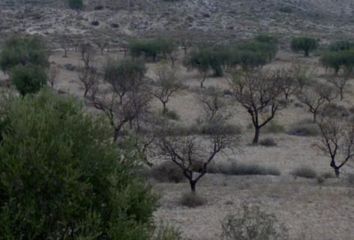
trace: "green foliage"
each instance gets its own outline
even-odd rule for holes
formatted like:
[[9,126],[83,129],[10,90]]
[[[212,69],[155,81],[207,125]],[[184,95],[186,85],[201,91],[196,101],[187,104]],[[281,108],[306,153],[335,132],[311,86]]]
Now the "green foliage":
[[75,10],[79,10],[83,9],[83,0],[68,0],[68,5],[71,9]]
[[243,209],[242,214],[238,213],[237,215],[229,215],[223,220],[222,225],[223,232],[222,237],[223,240],[284,240],[289,239],[288,230],[284,224],[280,223],[274,214],[270,214],[265,212],[261,210],[259,206],[252,206],[242,205]]
[[144,76],[146,71],[146,68],[144,62],[138,60],[126,59],[121,61],[110,60],[106,65],[104,71],[104,79],[112,85],[115,91],[124,93],[127,91],[132,90],[136,84],[140,83]]
[[38,92],[42,87],[46,85],[47,81],[47,74],[43,67],[34,65],[27,65],[25,66],[19,65],[13,68],[12,67],[10,74],[12,83],[23,97],[24,95],[28,94],[32,94]]
[[298,52],[302,51],[304,52],[304,56],[307,57],[309,56],[310,52],[318,48],[318,41],[315,39],[307,37],[296,37],[298,38],[293,38],[291,42],[291,48],[294,52]]
[[334,70],[335,73],[337,73],[341,70],[347,71],[349,72],[353,69],[354,65],[354,50],[348,49],[350,50],[336,51],[330,51],[326,52],[321,56],[320,61],[326,68],[330,68]]
[[166,57],[171,54],[176,48],[176,46],[174,42],[168,39],[157,38],[159,39],[145,40],[137,40],[130,42],[128,47],[130,52],[131,56],[135,57],[139,57],[144,56],[142,57],[153,59],[151,60],[156,61],[158,57],[168,58]]
[[12,68],[18,65],[38,65],[44,67],[49,67],[48,57],[48,53],[43,42],[38,37],[28,36],[22,37],[14,36],[6,41],[0,54],[0,68],[4,71],[8,71]]
[[139,159],[136,155],[134,150],[128,143],[119,149],[111,140],[111,130],[107,128],[108,124],[102,119],[96,119],[85,113],[83,108],[70,99],[64,99],[45,91],[35,95],[16,99],[8,103],[8,110],[6,115],[2,120],[6,120],[5,128],[2,134],[3,140],[0,146],[0,225],[1,239],[107,239],[142,240],[149,239],[151,216],[154,209],[155,199],[150,190],[135,174]]
[[354,42],[346,41],[347,40],[343,40],[341,41],[337,41],[330,44],[329,49],[331,51],[336,51],[336,52],[349,50],[353,50],[354,48]]

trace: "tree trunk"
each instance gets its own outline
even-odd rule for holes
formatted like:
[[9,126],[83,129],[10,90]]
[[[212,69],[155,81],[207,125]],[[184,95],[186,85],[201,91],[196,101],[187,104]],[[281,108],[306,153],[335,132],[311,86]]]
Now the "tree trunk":
[[305,50],[304,56],[307,57],[309,57],[309,50]]
[[313,112],[313,123],[317,123],[317,112]]
[[115,129],[114,132],[114,134],[113,139],[115,143],[118,139],[120,130],[119,129]]
[[335,163],[334,159],[332,159],[330,166],[332,167],[334,171],[337,178],[339,178],[340,174],[340,167],[338,167]]
[[259,140],[260,132],[260,128],[257,126],[255,126],[255,133],[254,138],[252,143],[254,144],[258,144]]
[[198,183],[192,180],[188,181],[190,182],[190,185],[192,193],[195,193],[196,191],[196,183]]
[[164,116],[167,112],[166,102],[162,102],[163,106],[163,109],[162,112]]
[[340,101],[343,101],[344,99],[344,90],[345,89],[341,88],[339,90],[340,97]]

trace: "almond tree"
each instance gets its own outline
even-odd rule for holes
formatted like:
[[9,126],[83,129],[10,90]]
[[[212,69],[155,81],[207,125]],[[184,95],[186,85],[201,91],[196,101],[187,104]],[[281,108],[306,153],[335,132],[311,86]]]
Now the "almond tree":
[[255,72],[244,72],[240,74],[233,75],[231,84],[236,101],[240,103],[242,107],[246,109],[251,118],[254,129],[254,133],[253,144],[257,144],[259,140],[260,130],[274,118],[276,113],[280,108],[281,104],[280,103],[282,91],[282,82],[278,80],[276,72],[263,72],[259,70]]
[[156,86],[152,89],[152,95],[156,98],[162,103],[163,107],[162,113],[165,114],[168,112],[167,106],[166,106],[171,97],[177,92],[183,88],[183,86],[180,82],[177,75],[176,70],[166,65],[161,65],[157,70],[156,72],[157,78]]
[[317,122],[317,116],[320,111],[322,107],[329,103],[336,98],[336,95],[332,88],[327,85],[320,83],[315,83],[313,84],[307,88],[302,90],[298,95],[298,99],[301,103],[305,104],[308,108],[308,111],[312,113],[313,115],[313,122]]
[[122,137],[122,130],[128,123],[131,129],[138,129],[140,126],[140,122],[149,109],[148,106],[151,98],[149,92],[150,92],[144,80],[144,75],[146,70],[144,63],[132,60],[125,60],[121,62],[114,61],[109,63],[109,64],[105,69],[104,79],[106,84],[95,84],[90,93],[89,97],[94,107],[103,112],[109,121],[114,130],[113,138],[116,142],[121,135]]
[[339,119],[331,118],[325,118],[318,124],[321,132],[321,140],[317,147],[325,154],[330,157],[330,166],[334,171],[336,176],[339,177],[340,175],[340,169],[351,160],[353,159],[354,155],[354,126],[352,123],[340,121]]
[[326,80],[336,88],[339,94],[341,102],[344,98],[344,91],[347,86],[347,85],[349,81],[349,74],[343,73],[345,74],[340,75],[336,75],[328,77]]
[[[158,146],[161,155],[167,158],[176,164],[183,172],[184,176],[188,179],[191,190],[194,194],[196,191],[196,186],[199,181],[207,172],[208,167],[211,162],[215,160],[216,156],[226,149],[231,147],[236,136],[228,134],[223,127],[224,122],[220,119],[217,121],[209,121],[207,124],[208,132],[203,136],[194,136],[190,135],[178,136],[169,136],[166,128],[164,129],[159,137]],[[200,169],[194,169],[197,164]]]

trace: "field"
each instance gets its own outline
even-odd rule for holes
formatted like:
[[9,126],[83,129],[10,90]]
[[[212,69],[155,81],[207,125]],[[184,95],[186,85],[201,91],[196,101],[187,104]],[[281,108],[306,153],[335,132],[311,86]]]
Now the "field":
[[[18,18],[20,11],[8,6],[0,10],[0,43],[15,32],[41,35],[47,41],[51,51],[49,59],[50,65],[58,70],[53,86],[56,92],[64,96],[73,96],[83,103],[89,112],[100,114],[83,96],[84,88],[79,79],[80,70],[83,65],[80,53],[76,48],[79,42],[89,42],[96,46],[103,41],[108,45],[102,49],[102,54],[96,49],[93,64],[101,72],[109,58],[127,59],[123,52],[132,38],[160,36],[188,38],[196,46],[202,42],[227,43],[243,39],[250,39],[260,33],[271,33],[280,38],[279,50],[273,60],[264,66],[263,70],[287,69],[297,64],[310,69],[310,81],[325,82],[330,73],[320,62],[320,55],[330,41],[353,38],[354,26],[352,19],[354,6],[351,0],[334,1],[330,0],[291,1],[219,0],[183,1],[179,4],[150,0],[135,1],[132,8],[127,7],[124,1],[117,1],[115,7],[107,0],[104,4],[111,6],[95,12],[94,7],[100,3],[89,3],[86,11],[80,12],[64,9],[61,5],[54,7],[49,3],[43,6],[35,5],[22,18]],[[240,128],[241,133],[232,146],[216,156],[211,165],[211,169],[230,169],[235,166],[246,166],[271,169],[280,173],[272,175],[209,172],[198,183],[197,192],[205,201],[204,205],[193,208],[182,206],[180,200],[183,194],[191,191],[188,182],[159,181],[154,177],[151,169],[147,167],[144,172],[153,189],[160,197],[154,219],[156,223],[168,223],[178,228],[187,240],[220,240],[223,219],[230,214],[238,215],[244,204],[258,205],[268,213],[273,213],[288,229],[291,240],[354,240],[354,160],[349,161],[342,169],[340,177],[336,178],[330,164],[330,157],[318,149],[322,135],[312,122],[313,114],[308,111],[308,107],[295,96],[291,96],[288,104],[280,108],[271,122],[261,130],[260,141],[271,140],[273,146],[251,144],[254,133],[249,113],[238,103],[233,95],[228,93],[232,88],[229,75],[215,77],[209,74],[205,81],[204,88],[215,88],[222,92],[222,98],[231,117],[227,119],[227,123]],[[178,80],[185,86],[173,95],[167,104],[168,110],[177,114],[177,120],[170,120],[189,130],[203,114],[199,97],[201,73],[194,69],[188,69],[184,63],[185,54],[180,46],[176,52],[177,59],[174,67]],[[308,57],[290,50],[290,38],[307,35],[320,39],[321,46]],[[354,118],[354,79],[351,73],[342,102],[338,97],[331,102],[348,109],[349,119]],[[162,62],[147,61],[145,79],[152,88],[157,84],[157,72]],[[162,104],[154,97],[147,107],[154,117],[161,115]],[[160,155],[149,153],[147,158],[156,166],[171,160]],[[293,175],[298,169],[306,169],[314,173],[310,179]],[[294,133],[296,129],[310,126],[312,132],[306,136]],[[6,87],[9,82],[9,76],[0,71],[1,86]],[[92,21],[99,21],[98,25],[93,26]],[[68,51],[68,56],[64,57],[64,49]],[[153,145],[152,153],[158,148]],[[204,138],[196,136],[202,142]],[[0,1],[0,6],[6,1]]]

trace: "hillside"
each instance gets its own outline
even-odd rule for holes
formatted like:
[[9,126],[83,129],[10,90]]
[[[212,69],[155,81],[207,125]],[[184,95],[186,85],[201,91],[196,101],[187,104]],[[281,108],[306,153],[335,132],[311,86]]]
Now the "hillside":
[[209,0],[182,0],[178,1],[148,0],[142,0],[132,1],[130,8],[127,1],[88,1],[84,11],[78,13],[68,9],[60,2],[51,0],[43,1],[28,1],[25,9],[22,1],[16,1],[0,0],[1,9],[0,34],[8,34],[12,32],[20,32],[37,33],[51,37],[55,42],[59,42],[59,37],[64,34],[72,36],[90,38],[106,38],[113,42],[119,42],[128,37],[159,35],[167,35],[179,37],[184,36],[194,39],[220,40],[246,38],[259,32],[270,32],[278,34],[281,38],[288,38],[292,35],[309,34],[323,39],[340,38],[349,38],[354,31],[354,23],[351,17],[354,11],[354,2],[350,0],[289,0],[285,1],[279,0],[221,0],[217,1]]

